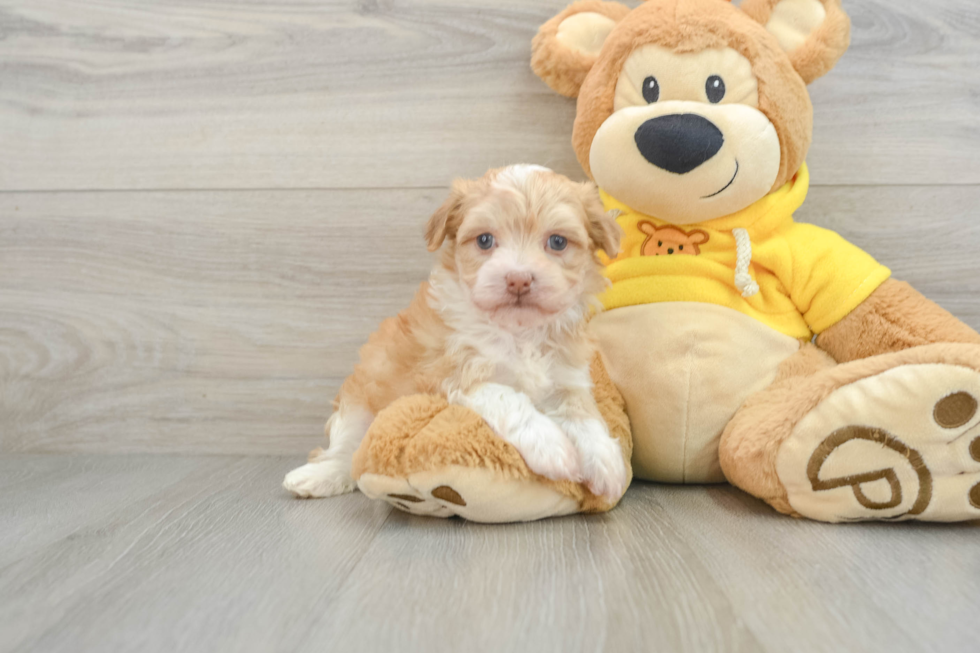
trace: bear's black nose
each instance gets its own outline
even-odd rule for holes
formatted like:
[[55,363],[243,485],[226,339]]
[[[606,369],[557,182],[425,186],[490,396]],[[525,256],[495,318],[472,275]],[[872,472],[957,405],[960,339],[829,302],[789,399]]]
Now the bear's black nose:
[[682,174],[688,173],[712,158],[721,148],[724,142],[724,135],[712,122],[701,116],[693,114],[673,114],[650,119],[640,125],[635,134],[635,141],[640,152],[647,161],[656,166],[673,173]]

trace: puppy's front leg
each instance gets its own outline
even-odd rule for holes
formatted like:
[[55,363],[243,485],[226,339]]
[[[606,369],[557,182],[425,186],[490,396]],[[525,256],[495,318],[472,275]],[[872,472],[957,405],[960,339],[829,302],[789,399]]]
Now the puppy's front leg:
[[579,452],[583,480],[593,494],[615,501],[625,493],[627,474],[620,443],[611,436],[596,404],[590,388],[562,388],[559,393],[560,398],[556,409],[547,413],[558,424],[575,445]]
[[312,454],[308,463],[289,472],[284,479],[283,487],[300,498],[322,498],[352,492],[357,486],[351,475],[352,458],[368,429],[374,417],[366,408],[342,404],[329,420],[327,427],[329,439],[328,449]]
[[467,407],[477,412],[500,437],[514,445],[532,471],[553,480],[580,481],[579,458],[574,445],[555,422],[537,410],[528,396],[507,386],[494,383],[482,383],[466,392],[450,392],[449,397],[450,401]]

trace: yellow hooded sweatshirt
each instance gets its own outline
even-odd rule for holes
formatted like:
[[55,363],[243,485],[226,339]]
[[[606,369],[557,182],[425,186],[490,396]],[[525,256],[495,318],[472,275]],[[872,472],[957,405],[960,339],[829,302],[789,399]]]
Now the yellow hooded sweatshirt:
[[805,164],[789,183],[739,212],[701,223],[679,226],[637,212],[603,192],[602,198],[607,211],[619,210],[618,222],[625,232],[620,253],[615,259],[603,258],[612,285],[601,297],[606,310],[640,304],[677,301],[713,303],[739,311],[788,336],[808,339],[837,323],[862,302],[891,275],[889,270],[834,232],[812,225],[793,222],[793,213],[805,200],[810,182]]

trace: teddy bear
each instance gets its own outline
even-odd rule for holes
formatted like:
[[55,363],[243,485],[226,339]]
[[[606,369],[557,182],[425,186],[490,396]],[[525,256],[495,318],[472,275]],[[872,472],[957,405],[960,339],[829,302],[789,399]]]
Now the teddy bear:
[[[603,260],[610,286],[601,298],[604,308],[589,324],[602,356],[593,367],[596,392],[614,435],[632,446],[631,471],[635,478],[668,483],[731,483],[785,514],[821,521],[898,520],[960,521],[980,518],[980,335],[834,232],[792,220],[807,195],[809,180],[805,159],[812,137],[812,106],[806,85],[830,71],[849,46],[850,23],[839,0],[746,0],[738,7],[724,0],[648,0],[633,9],[616,2],[580,0],[542,25],[532,44],[532,70],[555,91],[578,100],[571,143],[585,174],[598,184],[606,210],[615,211],[624,235],[620,252]],[[503,522],[610,508],[574,484],[557,485],[533,476],[474,415],[432,397],[409,397],[380,413],[354,461],[361,491],[418,513]],[[468,515],[461,503],[480,507]]]

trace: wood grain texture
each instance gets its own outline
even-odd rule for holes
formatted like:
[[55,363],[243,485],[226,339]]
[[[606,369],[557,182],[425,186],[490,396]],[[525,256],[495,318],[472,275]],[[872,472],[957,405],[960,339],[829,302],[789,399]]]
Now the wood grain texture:
[[0,271],[5,289],[0,300],[0,411],[5,426],[0,433],[4,449],[101,449],[108,434],[120,451],[187,449],[214,453],[299,452],[317,444],[335,392],[356,361],[357,349],[382,320],[406,306],[432,264],[421,237],[423,220],[443,199],[442,191],[410,191],[199,193],[109,193],[0,195]]
[[[408,651],[535,651],[561,653],[568,651],[760,651],[759,642],[697,556],[649,501],[650,493],[642,488],[630,495],[613,514],[501,526],[455,522],[441,523],[394,512],[342,589],[334,609],[313,622],[300,650],[314,652],[329,641],[340,650],[404,651],[403,641],[413,642]],[[344,628],[370,614],[370,628]],[[432,624],[443,624],[437,640],[429,634]]]
[[[607,515],[570,517],[528,524],[490,525],[412,517],[356,494],[320,501],[293,500],[277,485],[292,461],[269,457],[86,456],[0,456],[0,479],[19,474],[19,492],[35,494],[33,511],[19,510],[14,502],[0,500],[0,529],[20,523],[21,549],[15,556],[0,548],[0,652],[223,651],[523,651],[572,653],[603,650],[821,652],[974,651],[976,614],[980,606],[980,525],[880,524],[829,525],[786,518],[731,487],[683,488],[636,483],[618,508]],[[134,474],[159,479],[172,476],[172,484],[149,483],[134,495]],[[109,511],[103,504],[113,491],[128,496]]]
[[0,570],[25,556],[69,536],[93,521],[106,519],[180,483],[191,474],[207,467],[207,459],[173,458],[162,464],[151,458],[120,458],[108,463],[98,457],[77,457],[46,456],[11,460],[0,458]]
[[[99,493],[77,492],[78,512],[90,520],[52,542],[42,536],[48,528],[63,528],[57,517],[62,496],[42,481],[28,481],[24,488],[38,491],[41,510],[34,511],[33,537],[24,545],[33,547],[32,555],[11,561],[0,557],[0,651],[288,651],[291,642],[301,638],[307,622],[326,610],[386,518],[389,508],[354,495],[327,502],[292,501],[278,484],[291,463],[271,458],[207,457],[190,460],[160,456],[149,458],[115,456],[84,463],[91,465],[89,483],[133,497],[133,469],[146,469],[153,475],[172,474],[174,483],[108,513],[102,508]],[[16,457],[0,460],[0,469],[34,465],[35,458]],[[38,464],[49,465],[51,459],[78,466],[75,458],[44,456]],[[0,524],[8,520],[8,506],[1,505]],[[197,467],[188,475],[189,463]]]
[[[582,176],[569,144],[575,102],[552,94],[528,69],[530,41],[538,26],[568,3],[564,0],[291,0],[275,3],[246,0],[213,3],[110,0],[82,7],[68,0],[0,0],[0,144],[0,189],[368,188],[441,186],[454,175],[476,175],[493,166],[523,161],[549,165],[564,173]],[[854,24],[853,46],[836,71],[811,87],[816,110],[815,143],[809,160],[817,184],[980,184],[980,77],[980,8],[974,0],[848,0]]]
[[[432,263],[421,239],[423,221],[442,200],[445,190],[51,193],[0,193],[0,276],[5,290],[0,296],[0,448],[9,451],[72,451],[240,453],[303,453],[319,443],[332,398],[356,360],[357,350],[382,320],[405,307]],[[837,230],[975,328],[980,327],[980,226],[975,219],[980,193],[978,186],[899,188],[881,187],[815,188],[798,217]]]
[[766,650],[795,650],[820,642],[820,650],[894,653],[898,651],[971,651],[976,649],[976,610],[980,602],[980,561],[976,557],[980,524],[856,524],[838,527],[803,520],[785,519],[760,502],[731,488],[692,488],[651,486],[648,495],[676,529],[676,537],[685,541],[738,609],[738,613]]

